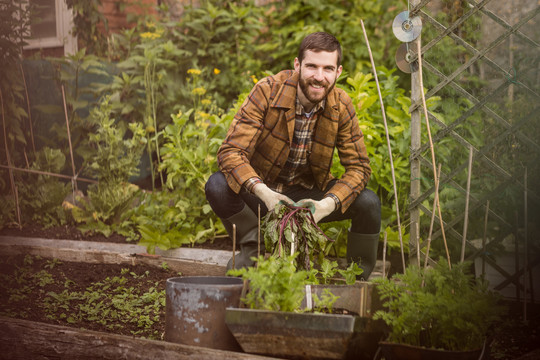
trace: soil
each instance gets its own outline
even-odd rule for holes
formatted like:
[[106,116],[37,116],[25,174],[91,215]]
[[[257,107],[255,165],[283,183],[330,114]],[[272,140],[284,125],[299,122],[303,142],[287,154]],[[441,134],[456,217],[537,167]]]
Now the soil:
[[[527,321],[523,321],[523,303],[507,302],[509,312],[503,315],[502,321],[495,327],[492,333],[493,339],[491,350],[491,358],[503,360],[516,359],[540,347],[540,304],[527,304]],[[178,275],[170,270],[143,265],[129,266],[125,265],[93,264],[63,262],[47,270],[56,278],[68,277],[79,289],[86,289],[91,283],[101,281],[107,277],[118,276],[124,268],[140,276],[148,271],[147,278],[151,281],[142,281],[136,278],[130,279],[129,285],[146,292],[145,287],[149,288],[156,282],[158,290],[164,290],[166,279]],[[114,331],[95,322],[86,322],[74,324],[70,324],[64,319],[49,319],[39,305],[43,300],[44,294],[51,291],[60,292],[64,290],[62,281],[57,281],[53,284],[48,284],[45,292],[41,291],[29,293],[24,302],[28,320],[71,326],[99,331],[112,332],[119,334],[132,335],[137,329],[136,325],[127,326],[123,329]],[[119,235],[114,235],[108,238],[98,234],[91,235],[83,234],[75,228],[67,226],[55,227],[44,229],[35,225],[26,227],[21,230],[5,228],[0,231],[0,235],[22,236],[55,239],[81,240],[103,242],[125,243],[126,239]],[[0,254],[0,276],[13,273],[15,266],[22,266],[25,257],[12,257],[8,260]],[[219,238],[211,242],[195,245],[195,247],[225,250],[232,250],[231,240],[227,238]],[[162,338],[165,326],[165,310],[163,306],[159,315],[159,320],[154,323],[149,331],[155,334],[161,334],[157,338]],[[0,312],[4,312],[5,304],[9,303],[6,293],[0,293]],[[47,260],[43,260],[34,262],[33,268],[37,271],[43,270]],[[6,265],[7,261],[13,265]]]

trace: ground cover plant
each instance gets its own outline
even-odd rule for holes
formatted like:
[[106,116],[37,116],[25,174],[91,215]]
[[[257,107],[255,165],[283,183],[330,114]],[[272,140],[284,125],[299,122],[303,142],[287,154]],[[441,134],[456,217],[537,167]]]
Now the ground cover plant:
[[74,263],[28,255],[20,256],[0,256],[0,315],[5,316],[93,330],[103,331],[152,339],[161,339],[164,331],[165,279],[179,275],[169,269],[165,262],[161,268],[125,265]]

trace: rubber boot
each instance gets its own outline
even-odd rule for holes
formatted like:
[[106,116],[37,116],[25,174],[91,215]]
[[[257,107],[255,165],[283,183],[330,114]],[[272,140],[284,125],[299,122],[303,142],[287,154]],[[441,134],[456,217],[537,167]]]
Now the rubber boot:
[[[230,217],[225,219],[221,219],[231,239],[233,239],[233,224],[236,224],[236,246],[241,250],[235,257],[235,268],[238,269],[253,266],[254,262],[250,257],[257,257],[258,253],[258,219],[254,212],[246,205],[239,213],[235,214]],[[232,269],[232,257],[227,264],[227,270]]]
[[369,277],[375,266],[377,258],[377,253],[379,238],[379,233],[373,234],[362,234],[351,232],[349,232],[347,246],[347,261],[349,265],[352,262],[360,262],[359,267],[363,269],[363,273],[357,277],[360,280],[368,280]]

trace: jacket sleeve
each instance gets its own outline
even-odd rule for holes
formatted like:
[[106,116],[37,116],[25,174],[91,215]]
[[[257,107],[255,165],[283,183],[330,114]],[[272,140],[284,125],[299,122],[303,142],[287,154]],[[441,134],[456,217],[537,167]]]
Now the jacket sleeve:
[[371,174],[371,169],[363,135],[359,127],[355,109],[349,96],[342,92],[340,98],[339,130],[337,135],[336,146],[341,163],[346,170],[342,176],[327,193],[331,193],[338,197],[341,203],[341,211],[345,212],[358,195],[366,186]]
[[217,160],[219,168],[225,176],[229,186],[234,192],[239,193],[245,181],[253,177],[258,176],[256,172],[250,164],[250,160],[255,148],[255,146],[264,126],[264,117],[268,107],[269,102],[268,97],[269,89],[269,85],[267,81],[259,81],[254,87],[235,116],[230,126],[226,137],[217,153]]

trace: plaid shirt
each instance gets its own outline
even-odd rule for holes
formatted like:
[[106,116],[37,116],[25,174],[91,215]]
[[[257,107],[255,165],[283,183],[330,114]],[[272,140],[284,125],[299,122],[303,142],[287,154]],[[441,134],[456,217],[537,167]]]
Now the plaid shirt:
[[[237,193],[244,187],[251,188],[249,184],[264,181],[269,187],[273,184],[280,183],[282,178],[298,171],[291,172],[289,158],[295,159],[295,155],[291,154],[296,131],[296,96],[299,74],[291,70],[287,70],[261,80],[254,87],[235,116],[229,128],[228,133],[217,154],[218,166],[225,176],[230,188]],[[344,212],[368,182],[371,172],[362,133],[359,127],[354,107],[348,95],[341,89],[335,87],[327,96],[324,108],[318,110],[311,136],[310,152],[306,150],[305,154],[314,185],[323,190],[333,178],[330,172],[335,147],[345,170],[344,174],[329,190],[326,195],[338,199],[341,204],[341,211]]]
[[309,165],[308,156],[311,152],[312,140],[312,134],[319,115],[319,111],[324,109],[325,100],[321,101],[314,107],[310,113],[306,113],[303,107],[297,97],[296,102],[296,112],[294,132],[290,148],[289,156],[277,179],[278,183],[269,185],[278,192],[283,192],[283,187],[299,184],[308,189],[313,188],[314,182]]

